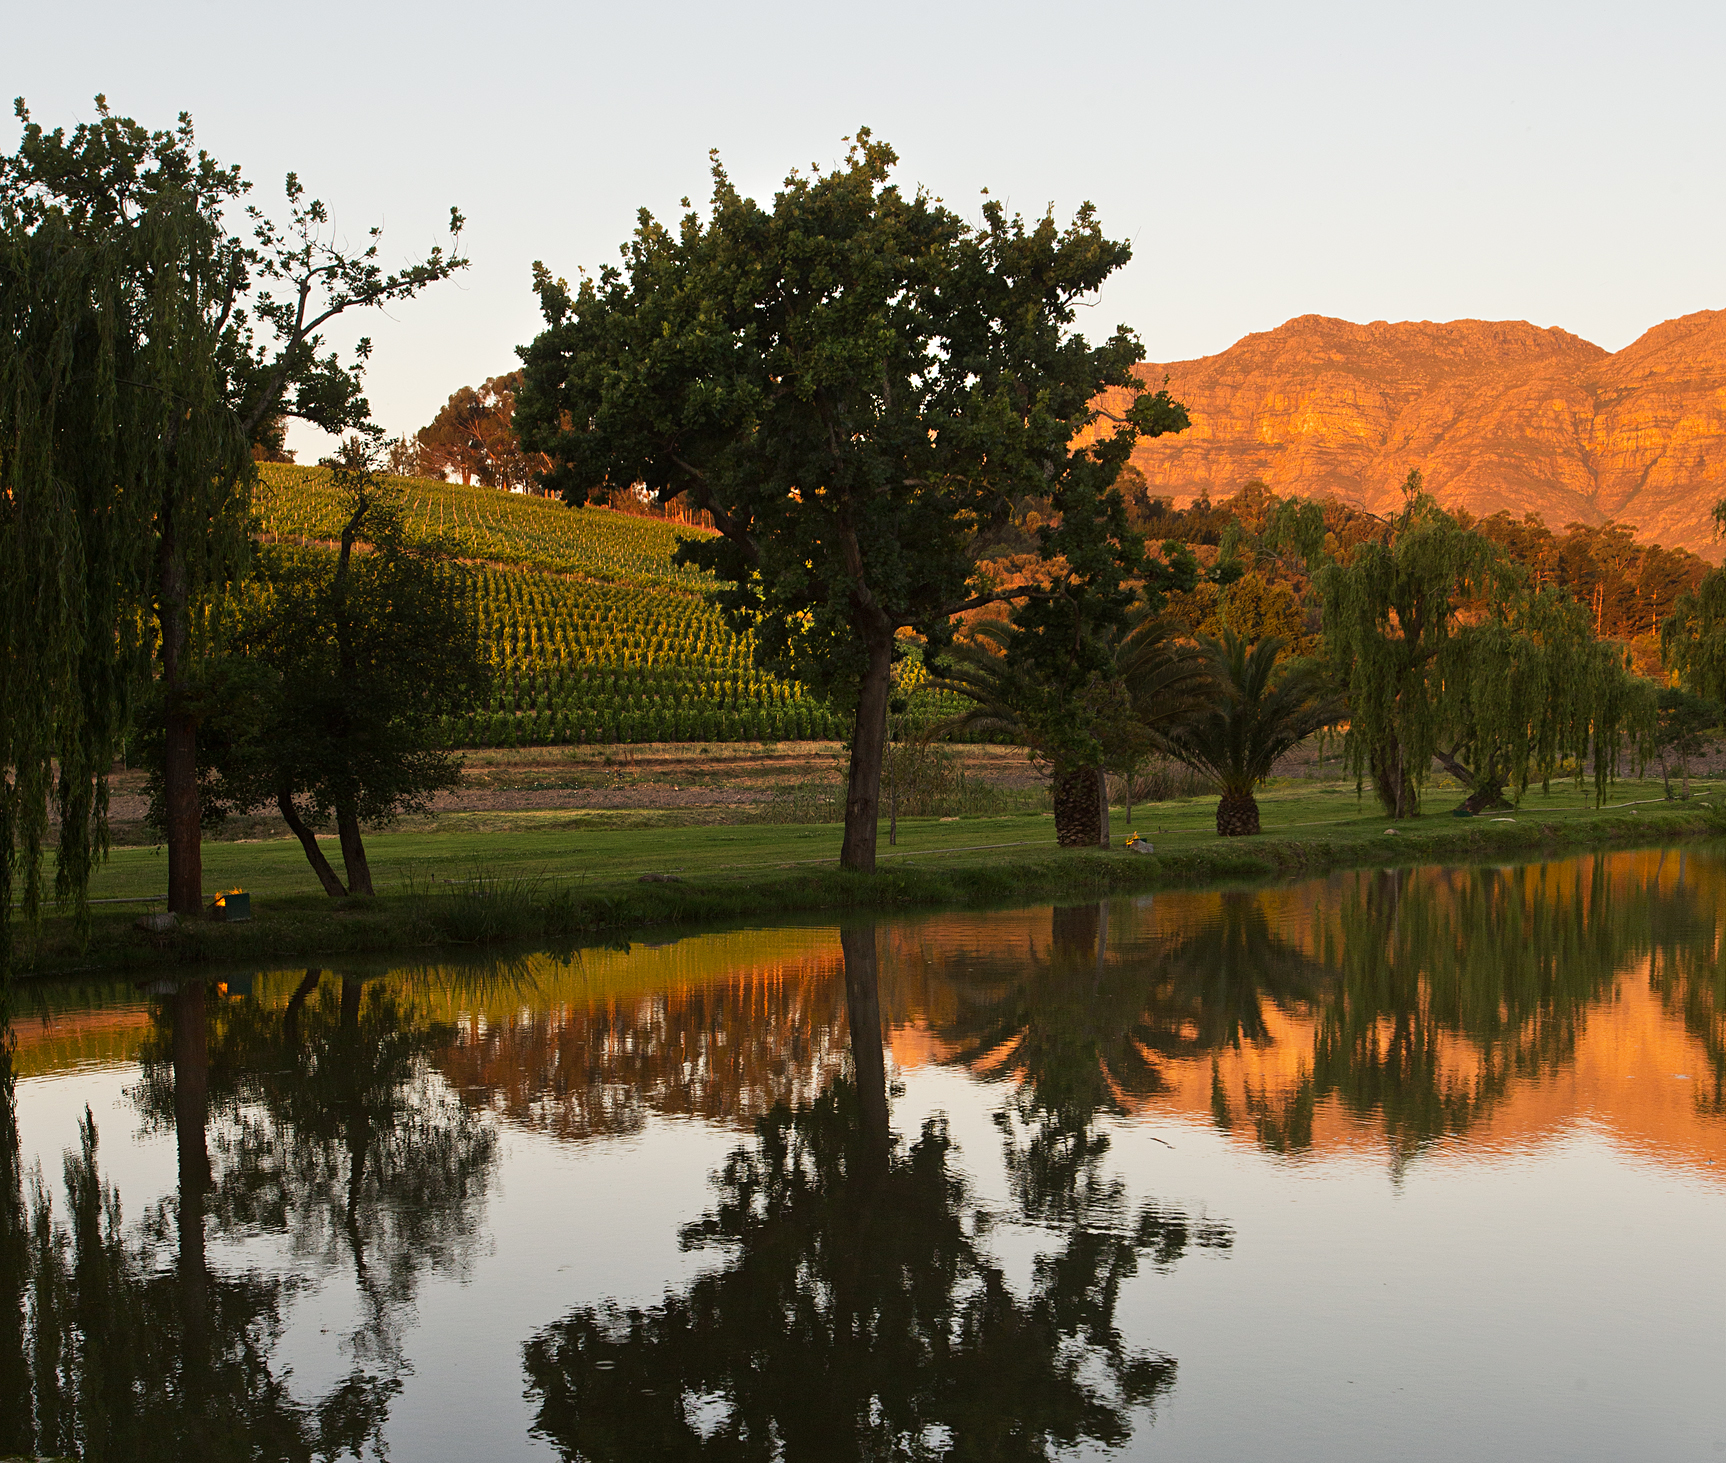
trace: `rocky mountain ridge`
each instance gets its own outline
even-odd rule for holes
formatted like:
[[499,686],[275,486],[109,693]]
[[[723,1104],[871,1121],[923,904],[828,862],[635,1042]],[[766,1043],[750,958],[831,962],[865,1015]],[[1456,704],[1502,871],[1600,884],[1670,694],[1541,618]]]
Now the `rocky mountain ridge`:
[[1284,495],[1334,496],[1376,512],[1394,507],[1409,469],[1418,467],[1440,502],[1479,513],[1538,514],[1552,527],[1613,521],[1635,525],[1638,539],[1685,547],[1718,562],[1725,547],[1714,538],[1711,509],[1726,493],[1726,311],[1705,311],[1664,322],[1615,354],[1562,330],[1515,321],[1375,322],[1363,325],[1311,314],[1247,337],[1215,356],[1141,367],[1147,383],[1163,381],[1192,414],[1188,432],[1139,443],[1132,457],[1153,493],[1184,505],[1204,493],[1223,499],[1256,478]]

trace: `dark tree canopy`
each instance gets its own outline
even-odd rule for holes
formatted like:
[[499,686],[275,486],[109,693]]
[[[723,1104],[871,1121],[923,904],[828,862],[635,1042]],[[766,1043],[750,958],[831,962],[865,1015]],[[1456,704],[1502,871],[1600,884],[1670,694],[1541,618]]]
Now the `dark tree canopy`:
[[517,415],[524,445],[553,459],[545,482],[571,502],[641,483],[662,502],[684,493],[711,515],[720,536],[682,550],[729,584],[721,600],[734,622],[754,626],[768,658],[855,709],[843,863],[873,868],[882,747],[897,631],[910,626],[940,646],[957,609],[1005,591],[973,583],[973,540],[1029,495],[1078,516],[1098,511],[1135,429],[1157,426],[1149,395],[1113,437],[1079,446],[1101,388],[1139,386],[1130,369],[1143,351],[1124,327],[1095,348],[1072,330],[1077,306],[1129,258],[1127,245],[1106,239],[1088,204],[1063,229],[1050,214],[1028,223],[989,199],[974,226],[922,190],[908,197],[891,181],[895,153],[863,131],[835,170],[790,175],[768,210],[741,196],[716,162],[711,209],[669,228],[644,211],[622,262],[571,288],[539,265],[534,276],[548,328],[527,348]]
[[[1684,688],[1692,694],[1716,702],[1726,701],[1726,570],[1718,568],[1709,571],[1693,588],[1679,595],[1660,627],[1662,658],[1666,667],[1675,672]],[[1722,500],[1716,517],[1726,514],[1726,500]]]

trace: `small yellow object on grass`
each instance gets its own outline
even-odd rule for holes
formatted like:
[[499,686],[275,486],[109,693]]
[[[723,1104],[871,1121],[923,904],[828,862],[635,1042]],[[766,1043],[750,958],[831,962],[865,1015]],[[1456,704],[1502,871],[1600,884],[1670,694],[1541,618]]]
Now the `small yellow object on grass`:
[[250,896],[247,891],[236,888],[217,894],[211,906],[210,913],[212,919],[224,922],[237,922],[251,920]]

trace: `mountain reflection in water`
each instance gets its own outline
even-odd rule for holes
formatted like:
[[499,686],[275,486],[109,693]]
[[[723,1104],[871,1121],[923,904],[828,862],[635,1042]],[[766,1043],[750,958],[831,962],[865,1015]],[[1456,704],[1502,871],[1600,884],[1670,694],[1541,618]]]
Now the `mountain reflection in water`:
[[[1173,1138],[1193,1124],[1286,1165],[1373,1154],[1400,1185],[1427,1153],[1520,1152],[1587,1121],[1660,1164],[1707,1166],[1726,1154],[1726,863],[1717,855],[1653,851],[1518,867],[1366,871],[1279,889],[1173,894],[1090,905],[691,936],[659,947],[508,959],[485,966],[266,972],[227,988],[188,979],[148,1003],[112,989],[18,987],[11,996],[17,1039],[0,1079],[0,1455],[321,1459],[379,1454],[405,1424],[416,1363],[445,1342],[419,1324],[420,1296],[481,1274],[510,1131],[568,1154],[633,1153],[645,1178],[675,1121],[734,1133],[703,1207],[666,1216],[689,1272],[645,1292],[608,1286],[520,1311],[526,1393],[469,1398],[465,1411],[496,1409],[499,1456],[538,1444],[569,1458],[1027,1458],[1124,1449],[1187,1389],[1143,1301],[1149,1281],[1276,1238],[1197,1196],[1159,1197],[1158,1171],[1116,1151],[1149,1122]],[[165,1197],[122,1195],[103,1165],[120,1133],[74,1111],[28,1153],[68,1149],[61,1174],[36,1170],[20,1140],[17,1097],[32,1081],[112,1070],[136,1123],[174,1137]],[[327,1315],[338,1359],[303,1365],[294,1318]],[[913,1113],[923,1073],[957,1076]]]

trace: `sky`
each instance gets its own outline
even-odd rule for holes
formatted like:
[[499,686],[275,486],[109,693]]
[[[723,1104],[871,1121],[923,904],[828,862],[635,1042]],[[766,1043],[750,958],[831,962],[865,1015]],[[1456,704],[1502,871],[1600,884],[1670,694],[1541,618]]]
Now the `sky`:
[[[536,258],[566,278],[613,260],[643,205],[664,218],[706,195],[711,147],[743,189],[766,202],[789,168],[836,163],[861,124],[897,148],[902,185],[921,184],[970,217],[984,188],[1028,215],[1095,202],[1107,232],[1133,241],[1134,255],[1080,323],[1093,338],[1129,323],[1154,362],[1196,358],[1307,312],[1358,320],[1520,319],[1563,328],[1615,351],[1664,319],[1725,304],[1726,5],[1680,4],[1200,4],[811,4],[401,5],[305,0],[291,8],[200,3],[36,5],[0,0],[0,81],[48,127],[90,119],[97,91],[120,113],[159,127],[190,110],[202,145],[255,180],[254,203],[278,207],[282,175],[295,169],[353,243],[382,224],[385,263],[406,262],[438,242],[452,203],[466,214],[470,270],[419,298],[331,335],[375,340],[367,387],[377,420],[393,435],[422,427],[454,389],[512,369],[540,323],[528,280]],[[289,436],[306,462],[327,444],[299,426]],[[0,147],[15,146],[17,124],[0,121]]]

